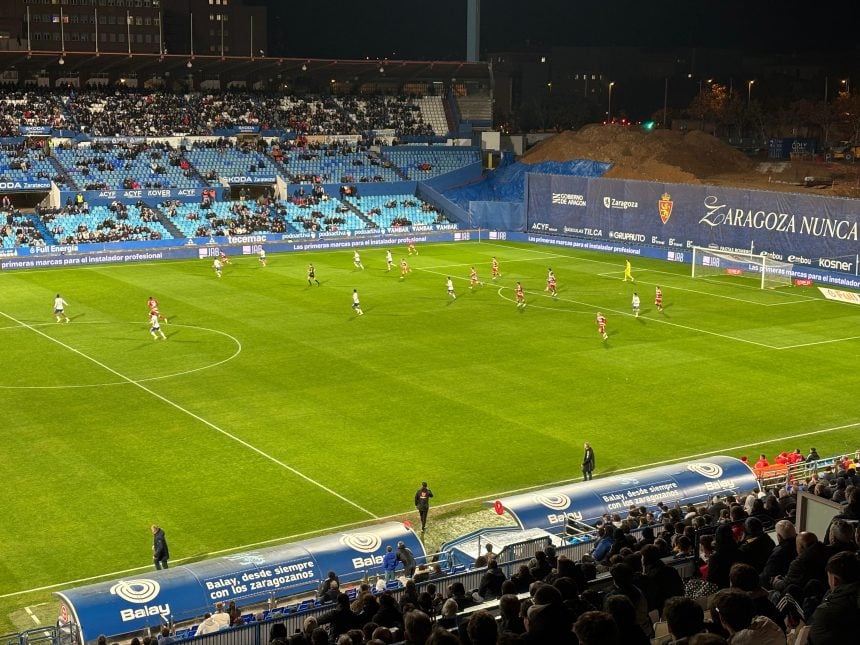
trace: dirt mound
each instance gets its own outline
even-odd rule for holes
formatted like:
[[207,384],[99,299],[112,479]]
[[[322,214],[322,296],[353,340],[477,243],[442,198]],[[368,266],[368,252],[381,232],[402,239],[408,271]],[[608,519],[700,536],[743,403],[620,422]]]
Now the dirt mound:
[[612,163],[613,167],[605,176],[614,178],[637,179],[687,183],[702,183],[711,176],[729,173],[745,173],[754,171],[754,163],[743,154],[712,136],[700,131],[680,132],[668,130],[645,131],[623,126],[589,125],[575,132],[570,131],[559,134],[538,144],[524,155],[523,161],[530,163],[552,160],[559,161],[581,158]]

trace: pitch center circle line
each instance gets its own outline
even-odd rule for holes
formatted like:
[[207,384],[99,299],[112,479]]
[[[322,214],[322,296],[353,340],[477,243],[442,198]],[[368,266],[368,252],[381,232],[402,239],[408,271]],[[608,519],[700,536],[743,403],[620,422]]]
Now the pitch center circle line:
[[[233,353],[225,359],[195,368],[167,374],[139,379],[124,380],[101,383],[87,384],[71,384],[44,386],[21,386],[0,384],[0,389],[7,389],[11,390],[18,389],[28,390],[33,389],[70,389],[91,388],[124,385],[135,383],[145,383],[178,377],[214,368],[226,363],[236,358],[242,351],[242,344],[238,339],[224,331],[199,326],[170,323],[170,328],[179,327],[213,333],[227,338],[233,342],[235,347]],[[75,323],[76,326],[85,324],[96,325],[118,324],[113,322],[88,321]],[[56,326],[56,323],[39,323],[30,325],[34,327],[49,327]],[[5,331],[24,328],[16,325],[0,327],[0,331]],[[137,325],[142,324],[135,322],[128,322],[124,324]]]

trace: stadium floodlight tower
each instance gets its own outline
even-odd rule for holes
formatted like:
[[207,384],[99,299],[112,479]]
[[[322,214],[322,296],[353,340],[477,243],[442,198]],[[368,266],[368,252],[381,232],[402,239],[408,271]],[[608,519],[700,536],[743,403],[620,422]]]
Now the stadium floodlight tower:
[[480,58],[480,0],[467,0],[467,27],[466,32],[467,36],[466,51],[466,60],[469,62],[478,62]]
[[776,260],[765,253],[755,254],[750,252],[726,251],[703,247],[693,246],[692,277],[697,278],[721,276],[754,277],[762,289],[792,285],[792,274],[793,264]]

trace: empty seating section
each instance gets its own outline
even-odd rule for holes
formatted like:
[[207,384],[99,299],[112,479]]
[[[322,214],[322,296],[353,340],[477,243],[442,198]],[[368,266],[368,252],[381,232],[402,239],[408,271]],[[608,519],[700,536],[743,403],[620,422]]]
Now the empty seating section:
[[126,207],[112,210],[110,206],[96,206],[88,212],[79,212],[73,209],[59,209],[51,211],[43,211],[40,216],[43,223],[56,242],[65,244],[80,243],[98,243],[126,241],[172,239],[172,235],[167,230],[157,219],[157,214],[145,206],[130,205]]
[[[210,186],[220,185],[222,178],[231,178],[248,177],[252,179],[266,177],[274,177],[277,173],[272,161],[256,151],[248,148],[237,148],[230,146],[215,146],[209,147],[197,144],[185,153],[186,157]],[[252,182],[234,181],[230,183],[254,183]]]
[[179,153],[168,146],[151,147],[145,144],[135,145],[113,145],[99,144],[94,146],[58,147],[56,151],[57,157],[68,172],[70,177],[81,189],[88,190],[152,188],[186,188],[201,187],[203,183],[183,161]]
[[437,96],[426,96],[416,100],[422,114],[424,122],[429,125],[435,135],[439,136],[443,136],[451,130],[448,123],[442,98]]
[[456,97],[457,105],[462,121],[485,122],[492,122],[492,100],[489,93]]
[[397,149],[388,149],[383,155],[403,171],[410,180],[423,180],[453,171],[473,163],[481,161],[480,151],[469,149],[460,150],[456,148],[426,147],[405,147]]
[[293,181],[300,183],[307,183],[315,181],[326,183],[350,183],[360,181],[397,181],[402,179],[390,163],[363,148],[359,149],[350,145],[322,144],[323,145],[302,147],[290,146],[282,149],[281,161]]
[[416,224],[432,224],[440,217],[440,213],[427,203],[410,194],[392,194],[394,195],[364,196],[351,202],[371,221],[380,227],[406,226]]

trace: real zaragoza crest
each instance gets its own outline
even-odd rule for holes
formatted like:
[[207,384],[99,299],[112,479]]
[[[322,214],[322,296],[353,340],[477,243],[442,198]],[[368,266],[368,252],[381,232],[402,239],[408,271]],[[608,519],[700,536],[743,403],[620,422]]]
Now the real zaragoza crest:
[[671,216],[673,204],[671,197],[668,193],[664,193],[658,203],[658,211],[663,224],[667,223]]

